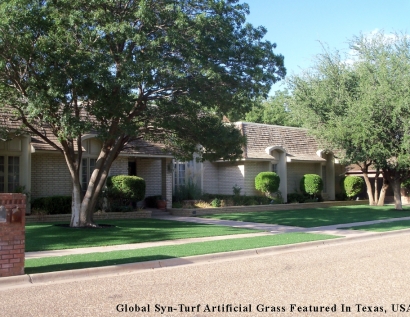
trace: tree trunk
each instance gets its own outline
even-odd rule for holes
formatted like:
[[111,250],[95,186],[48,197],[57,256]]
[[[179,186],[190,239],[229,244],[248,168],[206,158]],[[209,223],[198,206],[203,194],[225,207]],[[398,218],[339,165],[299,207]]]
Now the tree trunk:
[[369,181],[368,173],[363,171],[363,175],[365,182],[368,196],[369,200],[369,205],[374,206],[372,205],[376,205],[376,203],[374,199],[373,192],[370,180]]
[[114,140],[110,140],[103,144],[99,157],[97,159],[96,166],[90,178],[87,189],[83,198],[82,199],[80,209],[80,226],[95,226],[93,215],[99,197],[104,185],[112,164],[117,157],[128,138],[121,136]]
[[402,206],[401,197],[401,184],[400,179],[396,178],[394,178],[394,179],[392,182],[392,186],[394,195],[394,199],[395,209],[398,210],[403,210]]
[[[62,149],[71,177],[73,186],[72,195],[72,213],[70,227],[76,227],[95,226],[93,219],[93,214],[99,196],[102,190],[112,164],[117,157],[124,145],[128,140],[127,136],[121,135],[116,138],[104,141],[99,155],[97,159],[95,168],[91,175],[87,189],[83,197],[80,179],[82,155],[81,137],[77,137],[77,152],[75,152],[73,140],[63,140],[61,143],[63,150]],[[113,127],[111,132],[114,134],[115,130]]]
[[375,175],[374,184],[374,201],[375,205],[378,204],[379,199],[378,182],[379,174],[380,174],[378,170]]
[[395,209],[398,210],[403,210],[402,206],[401,197],[401,175],[400,171],[394,169],[390,169],[386,168],[387,169],[383,169],[383,177],[386,178],[391,185],[393,190],[394,198]]
[[72,213],[71,218],[70,227],[82,227],[86,226],[87,221],[86,216],[85,214],[81,212],[82,203],[81,192],[81,187],[78,182],[73,184],[72,199]]
[[377,205],[380,206],[384,206],[384,203],[387,190],[389,186],[389,182],[387,178],[383,176],[383,184],[380,192],[380,196]]

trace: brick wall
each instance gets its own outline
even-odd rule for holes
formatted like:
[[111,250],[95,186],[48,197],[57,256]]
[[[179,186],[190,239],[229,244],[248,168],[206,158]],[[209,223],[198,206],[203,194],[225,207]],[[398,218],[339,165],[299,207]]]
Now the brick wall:
[[63,155],[56,153],[44,153],[38,154],[36,153],[32,155],[32,161],[31,194],[32,198],[51,196],[56,195],[66,195],[70,196],[72,193],[72,184],[70,175]]
[[142,177],[146,182],[146,196],[162,195],[162,174],[161,159],[150,159],[140,158],[136,160],[137,170],[137,176]]
[[218,194],[218,163],[212,163],[208,161],[204,161],[206,162],[203,162],[203,178],[202,182],[203,186],[202,189],[204,193],[217,194]]
[[[236,184],[243,189],[244,188],[244,164],[232,163],[220,163],[219,169],[218,182],[217,187],[218,185],[218,193],[225,195],[233,195],[233,186]],[[243,195],[243,190],[241,192]]]
[[0,228],[0,277],[19,275],[24,274],[25,239],[25,220],[26,196],[22,194],[4,194],[0,194],[0,205],[4,206],[6,210],[5,222],[1,217]]
[[115,175],[128,175],[128,157],[123,157],[119,156],[113,163],[110,169],[109,174],[110,176]]

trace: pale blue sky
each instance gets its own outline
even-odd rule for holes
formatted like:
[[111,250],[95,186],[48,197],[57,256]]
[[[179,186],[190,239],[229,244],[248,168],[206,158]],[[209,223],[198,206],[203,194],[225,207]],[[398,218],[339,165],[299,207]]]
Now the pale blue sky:
[[[264,25],[268,30],[265,39],[278,44],[275,52],[284,55],[288,74],[299,73],[301,69],[305,69],[312,65],[312,58],[323,50],[319,42],[325,43],[332,49],[337,49],[341,51],[348,51],[347,41],[356,35],[370,33],[377,29],[382,30],[386,33],[395,32],[410,32],[410,0],[240,0],[250,5],[250,13],[246,20],[255,26]],[[275,84],[271,92],[282,88],[279,84]]]

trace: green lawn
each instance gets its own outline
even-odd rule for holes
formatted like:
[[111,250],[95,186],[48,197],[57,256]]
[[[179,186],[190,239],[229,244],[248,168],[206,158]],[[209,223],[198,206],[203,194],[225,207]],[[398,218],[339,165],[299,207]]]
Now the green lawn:
[[205,242],[199,242],[180,245],[152,247],[148,248],[131,250],[106,252],[104,253],[90,253],[86,254],[32,259],[26,260],[25,265],[25,273],[28,274],[76,269],[114,265],[172,258],[183,257],[241,250],[298,243],[312,241],[340,238],[336,236],[320,234],[298,233],[284,233],[286,234],[271,235],[247,238],[230,239]]
[[410,216],[410,211],[409,207],[405,207],[403,211],[397,211],[391,206],[385,206],[379,207],[373,206],[357,205],[355,206],[340,206],[321,208],[277,211],[255,212],[224,214],[218,214],[202,216],[204,218],[213,218],[227,220],[231,220],[272,224],[276,224],[309,228],[313,227],[348,223],[395,218],[406,217]]
[[398,221],[388,222],[376,224],[362,226],[358,226],[346,228],[341,228],[339,229],[360,230],[370,231],[381,232],[392,231],[406,229],[410,228],[410,220],[406,220],[402,221]]
[[125,220],[108,220],[100,221],[100,223],[114,225],[117,227],[98,229],[79,229],[55,226],[54,223],[26,224],[26,252],[33,251],[40,251],[64,249],[125,244],[158,241],[202,237],[227,235],[257,232],[257,230],[252,230],[202,224],[174,221],[151,219],[129,219]]

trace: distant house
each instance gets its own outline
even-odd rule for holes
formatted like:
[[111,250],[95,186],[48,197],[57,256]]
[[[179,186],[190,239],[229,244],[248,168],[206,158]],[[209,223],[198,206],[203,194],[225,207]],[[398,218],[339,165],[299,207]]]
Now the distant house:
[[332,154],[321,151],[315,139],[309,135],[307,129],[243,122],[234,123],[246,137],[247,144],[243,151],[243,159],[234,163],[221,161],[200,163],[195,161],[187,163],[179,163],[175,164],[174,186],[185,183],[187,178],[192,179],[201,187],[203,192],[213,194],[232,194],[234,185],[241,187],[241,194],[252,195],[261,194],[255,188],[254,181],[256,174],[265,171],[275,171],[280,177],[280,190],[285,201],[288,193],[299,192],[299,186],[300,180],[304,174],[312,173],[320,175],[325,183],[322,195],[326,200],[334,200],[336,192],[340,191],[340,178],[344,175],[345,169]]
[[[352,164],[346,167],[346,176],[358,176],[364,178],[363,173],[358,165]],[[372,190],[374,194],[375,187],[376,169],[372,164],[368,169],[368,173],[367,175],[369,179],[372,186]],[[403,204],[410,204],[410,192],[408,188],[401,188],[401,198]],[[391,186],[389,186],[386,192],[384,203],[387,204],[394,203],[394,195],[393,190]],[[381,172],[377,179],[377,187],[379,192],[383,185],[383,177]],[[361,199],[368,199],[367,190],[365,186],[362,191],[358,196]]]

